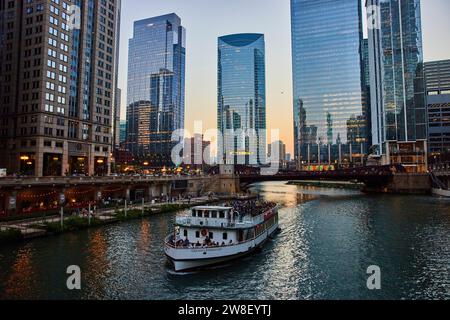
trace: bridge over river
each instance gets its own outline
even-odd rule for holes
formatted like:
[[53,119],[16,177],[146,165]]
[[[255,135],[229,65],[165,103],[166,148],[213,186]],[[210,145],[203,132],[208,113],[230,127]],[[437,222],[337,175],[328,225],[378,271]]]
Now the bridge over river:
[[171,197],[177,197],[181,195],[189,195],[196,196],[210,193],[229,194],[238,193],[241,189],[253,183],[267,181],[323,180],[334,181],[356,181],[364,183],[366,192],[400,193],[411,194],[429,193],[431,189],[431,180],[429,174],[407,174],[402,166],[387,166],[355,168],[331,171],[314,172],[300,171],[283,171],[270,175],[265,175],[261,169],[252,167],[235,166],[222,166],[212,169],[209,174],[190,176],[177,175],[155,176],[82,177],[4,178],[0,180],[0,218],[12,215],[28,215],[36,212],[58,210],[61,206],[84,207],[88,204],[97,205],[112,202],[116,200],[139,201],[143,199],[147,201],[164,201]]

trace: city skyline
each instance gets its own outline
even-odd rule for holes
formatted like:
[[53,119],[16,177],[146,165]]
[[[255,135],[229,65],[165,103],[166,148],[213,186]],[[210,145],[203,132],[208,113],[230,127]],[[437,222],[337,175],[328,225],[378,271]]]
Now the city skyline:
[[0,301],[175,301],[161,306],[164,314],[181,318],[256,317],[277,318],[279,301],[399,301],[450,300],[450,75],[449,0],[152,0],[0,0],[0,167]]
[[[205,128],[215,128],[217,120],[217,64],[216,45],[217,37],[226,34],[249,32],[265,33],[266,37],[267,101],[267,129],[280,128],[280,139],[284,141],[289,153],[293,153],[293,125],[286,126],[287,122],[291,123],[293,98],[292,89],[290,11],[290,1],[269,0],[265,1],[248,0],[244,2],[232,0],[225,3],[216,3],[212,6],[209,1],[201,0],[194,2],[175,0],[170,2],[162,1],[142,2],[138,0],[128,0],[122,9],[122,21],[121,42],[119,77],[119,86],[122,90],[122,107],[121,118],[125,119],[128,43],[126,39],[130,38],[132,33],[132,25],[135,20],[176,12],[183,20],[183,25],[187,28],[186,87],[186,118],[185,127],[193,133],[194,120],[202,120]],[[446,0],[422,1],[422,17],[425,61],[439,60],[450,58],[450,43],[443,41],[436,30],[450,29],[450,22],[444,17],[450,9],[450,2]],[[226,23],[231,16],[234,24]],[[211,14],[218,11],[222,12],[220,16]],[[204,28],[211,23],[214,27]]]

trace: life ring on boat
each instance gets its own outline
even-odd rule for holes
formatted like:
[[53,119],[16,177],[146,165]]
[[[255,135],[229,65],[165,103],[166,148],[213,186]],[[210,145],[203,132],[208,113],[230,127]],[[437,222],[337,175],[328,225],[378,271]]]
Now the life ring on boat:
[[204,230],[201,230],[201,234],[204,238],[205,237],[208,235],[208,231],[206,229],[202,229]]

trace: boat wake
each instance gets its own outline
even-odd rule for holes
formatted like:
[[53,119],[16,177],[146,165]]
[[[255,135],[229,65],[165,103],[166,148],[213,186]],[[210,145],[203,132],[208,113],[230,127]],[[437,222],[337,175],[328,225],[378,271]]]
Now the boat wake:
[[169,275],[178,276],[186,276],[193,275],[199,273],[199,271],[183,272],[178,272],[172,269],[166,269],[166,271]]

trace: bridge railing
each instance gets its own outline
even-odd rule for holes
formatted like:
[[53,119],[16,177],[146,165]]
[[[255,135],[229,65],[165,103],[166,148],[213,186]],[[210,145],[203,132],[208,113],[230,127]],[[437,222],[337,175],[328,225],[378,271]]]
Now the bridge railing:
[[105,177],[19,177],[21,178],[13,177],[5,177],[0,179],[0,185],[28,184],[32,185],[39,184],[66,184],[89,183],[121,183],[144,182],[162,182],[176,180],[188,180],[196,177],[188,176],[168,175],[166,176],[157,176],[159,177],[151,176],[129,177],[113,177],[109,176]]
[[[281,177],[290,177],[301,176],[308,177],[308,176],[317,178],[318,177],[327,177],[346,176],[350,177],[367,176],[391,176],[395,174],[402,173],[407,173],[404,167],[400,165],[390,165],[388,166],[375,166],[344,169],[324,171],[282,171],[274,176]],[[247,174],[245,173],[238,176],[243,177],[250,177],[259,176],[260,174],[255,173]]]

